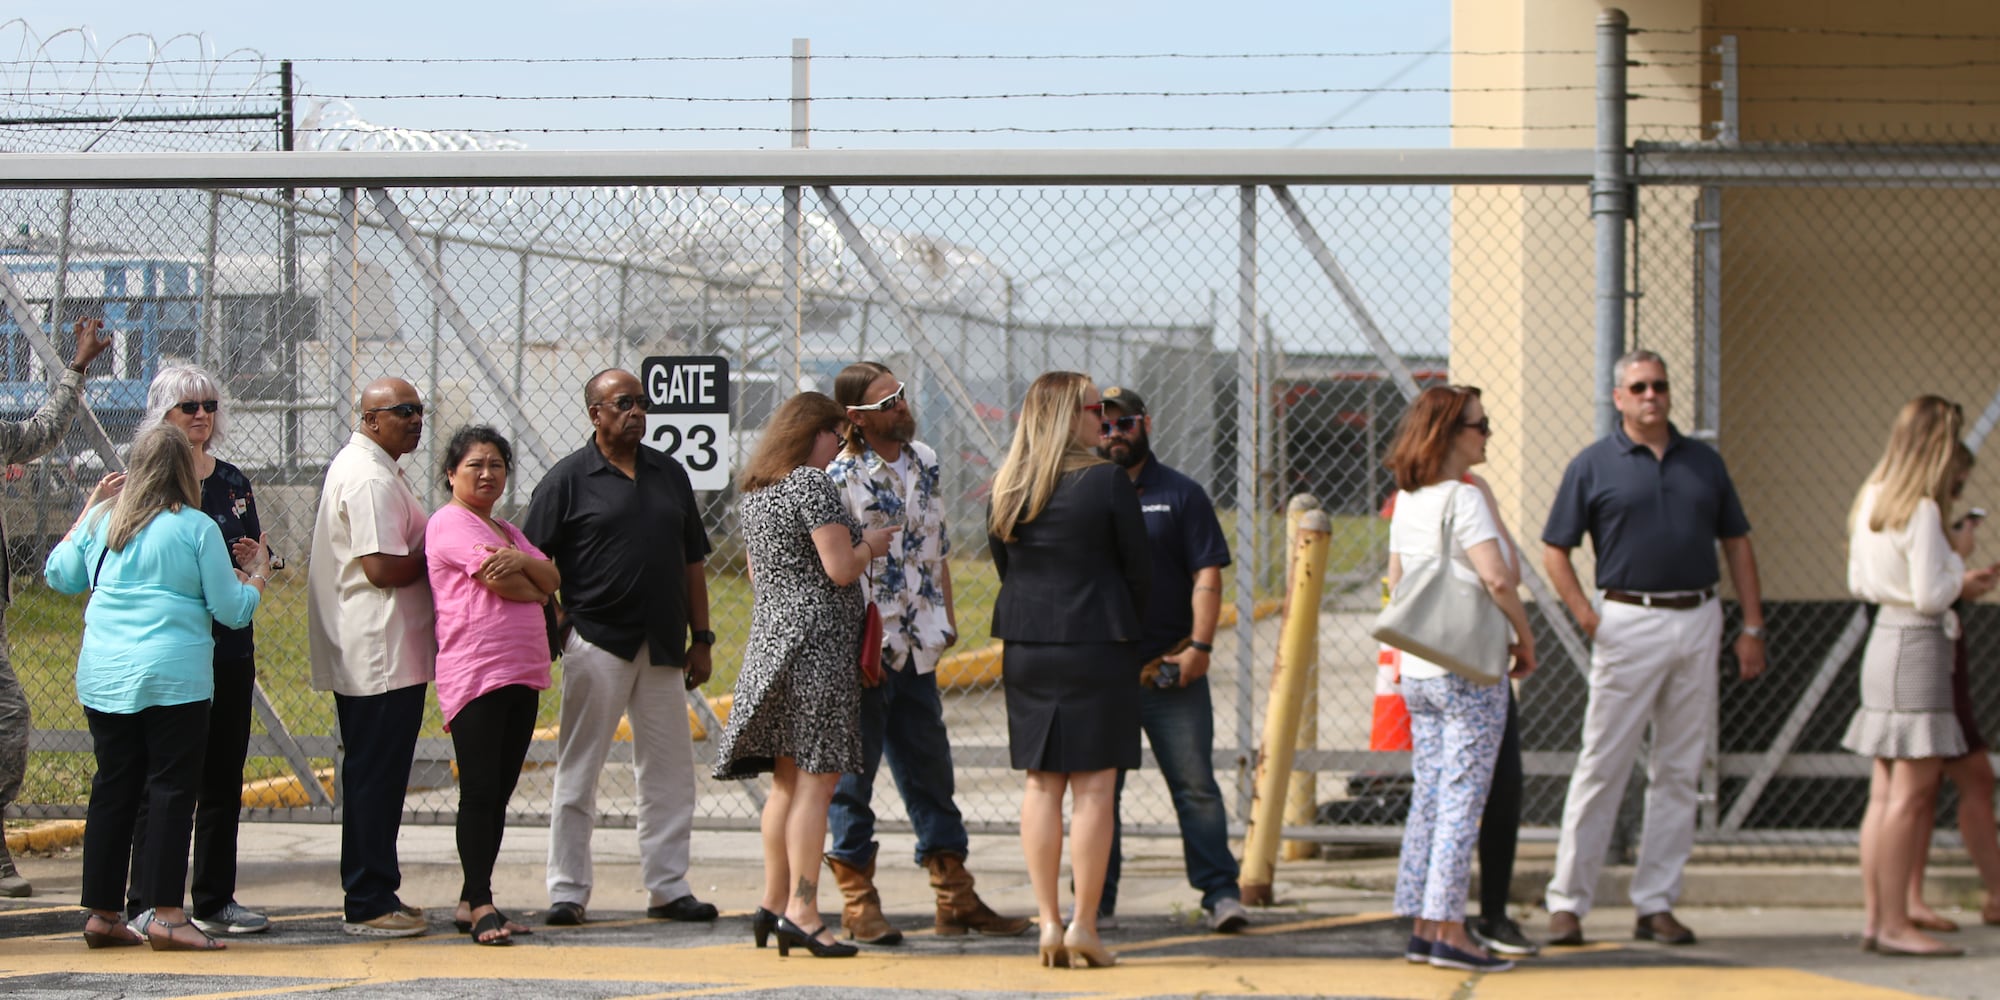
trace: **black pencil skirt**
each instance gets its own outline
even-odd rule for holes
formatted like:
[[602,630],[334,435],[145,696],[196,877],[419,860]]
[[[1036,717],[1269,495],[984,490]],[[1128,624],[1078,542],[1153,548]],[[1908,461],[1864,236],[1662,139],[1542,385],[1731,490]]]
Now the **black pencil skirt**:
[[1040,643],[1007,640],[1003,652],[1003,677],[1008,715],[1011,765],[1014,769],[1070,772],[1137,767],[1140,762],[1140,710],[1139,663],[1134,642]]

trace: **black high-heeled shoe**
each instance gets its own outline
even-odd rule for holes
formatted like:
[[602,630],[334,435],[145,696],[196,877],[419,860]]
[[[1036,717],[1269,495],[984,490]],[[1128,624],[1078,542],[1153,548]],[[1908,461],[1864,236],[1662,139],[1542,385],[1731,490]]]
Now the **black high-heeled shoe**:
[[780,917],[775,913],[760,906],[754,911],[751,923],[751,928],[756,948],[763,948],[767,946],[768,937],[776,927]]
[[788,956],[789,949],[794,946],[804,947],[815,957],[852,957],[858,953],[858,948],[854,945],[836,941],[821,941],[817,936],[828,931],[824,923],[808,932],[800,928],[784,916],[778,916],[774,928],[777,939],[777,948],[781,957]]

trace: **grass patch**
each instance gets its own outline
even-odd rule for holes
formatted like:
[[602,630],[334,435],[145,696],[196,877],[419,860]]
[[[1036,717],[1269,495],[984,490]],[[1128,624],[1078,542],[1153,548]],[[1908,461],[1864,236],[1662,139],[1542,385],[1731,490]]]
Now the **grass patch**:
[[[83,596],[57,595],[36,577],[15,579],[14,603],[6,615],[11,661],[27,695],[37,729],[84,732],[87,726],[74,689],[75,662],[82,629]],[[332,734],[336,715],[331,694],[311,690],[306,625],[306,576],[302,566],[276,576],[257,615],[258,679],[288,729],[299,735]],[[720,569],[710,578],[711,619],[718,636],[714,675],[703,690],[712,696],[732,691],[749,625],[752,602],[750,584],[741,574]],[[988,645],[992,611],[1000,583],[983,545],[961,546],[951,563],[961,650]],[[38,751],[31,756],[21,804],[71,804],[86,802],[94,761],[88,752]],[[1388,524],[1377,517],[1335,517],[1327,572],[1330,579],[1380,574]],[[1273,597],[1281,586],[1285,554],[1282,515],[1264,516],[1254,597]],[[246,767],[247,781],[290,773],[282,758],[252,758]],[[433,688],[422,736],[445,737]],[[540,700],[539,723],[548,727],[557,721],[559,700],[552,691]],[[1232,511],[1222,511],[1222,526],[1238,560],[1247,554],[1235,542],[1237,520]],[[1224,573],[1224,602],[1233,604],[1236,580],[1233,572]],[[263,732],[262,724],[253,718],[253,731]]]

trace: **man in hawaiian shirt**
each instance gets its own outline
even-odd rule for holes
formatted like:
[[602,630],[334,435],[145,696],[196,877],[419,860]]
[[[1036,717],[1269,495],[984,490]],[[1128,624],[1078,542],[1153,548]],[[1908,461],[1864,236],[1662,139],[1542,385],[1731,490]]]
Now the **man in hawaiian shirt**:
[[953,765],[934,672],[941,654],[957,640],[938,461],[933,449],[915,439],[916,422],[902,384],[886,366],[866,361],[848,366],[836,377],[834,396],[856,429],[827,471],[850,511],[865,528],[896,524],[902,527],[889,554],[872,562],[867,575],[869,595],[882,616],[884,682],[864,695],[862,717],[863,771],[841,777],[828,815],[833,844],[825,856],[843,891],[842,935],[868,944],[894,945],[903,934],[885,920],[873,879],[877,846],[871,799],[877,768],[885,754],[916,834],[916,861],[928,871],[936,897],[935,930],[940,935],[1019,935],[1031,925],[1029,919],[1001,917],[979,900],[964,862],[968,852],[968,835],[954,799]]

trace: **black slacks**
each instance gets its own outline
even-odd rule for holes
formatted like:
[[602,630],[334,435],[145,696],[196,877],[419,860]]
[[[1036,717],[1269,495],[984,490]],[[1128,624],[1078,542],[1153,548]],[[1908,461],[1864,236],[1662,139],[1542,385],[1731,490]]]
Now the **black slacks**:
[[[247,755],[255,671],[255,657],[227,657],[218,655],[214,662],[215,687],[209,715],[206,745],[193,821],[191,909],[196,916],[205,918],[216,914],[234,900],[243,770]],[[132,868],[127,890],[126,912],[133,917],[144,909],[139,887],[145,880],[145,853],[137,849],[147,834],[148,814],[143,801],[135,823]]]
[[362,696],[334,694],[343,752],[339,800],[343,811],[340,870],[345,893],[344,920],[362,923],[400,908],[400,872],[397,849],[403,807],[424,709],[427,684],[415,684],[376,695]]
[[1505,917],[1515,862],[1523,797],[1523,769],[1516,698],[1509,697],[1507,719],[1479,832],[1478,849],[1480,877],[1480,914],[1490,920]]
[[492,903],[491,879],[504,833],[506,812],[533,735],[540,692],[523,685],[508,685],[478,696],[466,704],[451,721],[451,736],[458,765],[459,801],[456,836],[463,874],[460,898],[475,908]]
[[[149,707],[131,714],[85,710],[98,769],[93,777],[85,830],[81,904],[93,909],[117,912],[125,902],[127,881],[137,853],[145,879],[136,887],[143,908],[182,906],[189,841],[205,749],[209,701],[178,705]],[[134,829],[142,803],[149,817],[144,840],[135,846]]]

